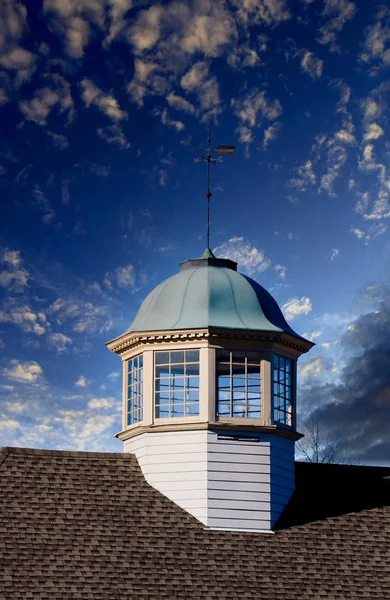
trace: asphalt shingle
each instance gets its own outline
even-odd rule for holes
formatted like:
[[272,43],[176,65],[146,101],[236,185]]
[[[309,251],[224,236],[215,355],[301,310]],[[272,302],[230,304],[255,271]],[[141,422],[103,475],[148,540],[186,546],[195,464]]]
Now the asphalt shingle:
[[311,600],[315,599],[340,600],[355,599],[390,600],[390,468],[296,464],[296,492],[279,521],[274,534],[212,531],[147,484],[134,455],[4,448],[0,457],[0,564],[0,600],[152,600]]

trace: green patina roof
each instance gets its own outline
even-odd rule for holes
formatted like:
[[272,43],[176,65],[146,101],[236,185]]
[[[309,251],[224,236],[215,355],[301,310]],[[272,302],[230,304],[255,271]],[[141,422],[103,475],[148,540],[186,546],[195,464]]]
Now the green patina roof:
[[148,331],[194,329],[212,327],[283,332],[299,337],[289,326],[275,300],[259,283],[236,271],[237,264],[227,259],[217,259],[208,248],[201,259],[189,260],[181,264],[181,271],[158,285],[145,299],[128,331]]

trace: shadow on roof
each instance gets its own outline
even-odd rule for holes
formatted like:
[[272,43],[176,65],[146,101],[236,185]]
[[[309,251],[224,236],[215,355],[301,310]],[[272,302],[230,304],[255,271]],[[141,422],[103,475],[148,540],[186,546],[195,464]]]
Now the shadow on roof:
[[316,464],[296,462],[296,489],[288,505],[275,525],[274,530],[280,530],[303,524],[351,513],[390,505],[390,467],[374,467],[328,464]]

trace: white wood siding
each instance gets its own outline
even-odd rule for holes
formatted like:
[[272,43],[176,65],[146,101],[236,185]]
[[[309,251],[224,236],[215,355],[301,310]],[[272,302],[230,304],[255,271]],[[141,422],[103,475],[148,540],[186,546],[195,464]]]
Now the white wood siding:
[[225,440],[220,438],[218,433],[210,431],[147,433],[125,442],[125,452],[135,452],[147,482],[209,527],[225,529],[270,530],[288,502],[294,489],[294,443],[273,435],[259,435],[259,441]]

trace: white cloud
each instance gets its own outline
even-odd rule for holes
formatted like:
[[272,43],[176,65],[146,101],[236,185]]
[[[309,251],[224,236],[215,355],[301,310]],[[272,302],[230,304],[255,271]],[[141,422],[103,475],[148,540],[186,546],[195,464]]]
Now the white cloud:
[[52,110],[57,106],[61,113],[68,113],[68,122],[74,118],[74,104],[70,90],[70,85],[63,77],[58,74],[51,74],[46,76],[49,82],[49,86],[38,89],[31,100],[24,100],[19,103],[19,108],[27,120],[30,120],[41,126],[46,125],[47,118]]
[[68,148],[69,147],[69,143],[68,139],[65,135],[56,133],[55,132],[47,131],[47,133],[51,139],[52,142],[54,147],[60,150],[63,150]]
[[23,331],[27,333],[33,333],[40,336],[46,333],[46,328],[48,325],[45,314],[41,311],[37,313],[27,305],[17,305],[8,307],[8,310],[0,310],[0,322],[6,322],[11,323],[19,327]]
[[331,359],[319,356],[320,357],[315,357],[308,360],[303,364],[299,368],[299,376],[301,380],[308,379],[317,378],[328,379],[329,375],[337,372],[337,368]]
[[[10,75],[14,77],[14,84],[18,86],[25,81],[29,80],[36,68],[36,57],[33,53],[18,45],[26,28],[27,9],[23,4],[12,0],[3,0],[0,3],[0,65],[5,69],[11,72]],[[3,101],[5,97],[3,94]]]
[[107,397],[109,398],[95,398],[91,399],[88,403],[88,407],[91,409],[106,409],[113,408],[117,403],[116,399],[112,397]]
[[376,75],[379,69],[390,66],[390,27],[388,19],[390,13],[390,9],[382,7],[378,12],[376,22],[367,28],[362,52],[360,58],[363,63],[372,64],[371,74]]
[[132,100],[140,107],[144,105],[144,97],[148,95],[161,95],[167,93],[170,86],[169,82],[160,74],[155,72],[158,70],[158,64],[150,60],[142,60],[136,57],[134,64],[134,76],[127,89]]
[[101,333],[109,330],[112,326],[112,320],[110,316],[109,306],[105,304],[95,304],[88,300],[83,299],[83,297],[77,298],[70,297],[66,298],[61,297],[51,304],[47,312],[55,319],[56,323],[60,326],[69,321],[72,330],[78,333],[87,334]]
[[227,58],[227,61],[230,66],[236,69],[241,69],[247,67],[254,67],[260,65],[260,58],[256,50],[251,47],[248,42],[242,43],[244,44],[234,46],[231,51]]
[[140,52],[151,49],[156,44],[160,37],[162,23],[161,23],[164,13],[164,9],[162,6],[156,5],[141,11],[140,12],[136,20],[128,33],[128,38],[131,42],[137,52]]
[[246,125],[252,128],[261,124],[261,120],[264,119],[271,121],[276,120],[282,113],[282,108],[278,99],[272,100],[268,99],[265,91],[260,91],[255,89],[250,92],[243,98],[239,100],[233,99],[231,102],[237,116],[242,124]]
[[128,149],[131,147],[131,143],[127,139],[120,125],[116,123],[112,125],[105,128],[98,128],[97,131],[98,136],[105,140],[109,144],[116,145],[122,149]]
[[49,201],[40,186],[36,185],[33,187],[34,205],[42,214],[42,219],[43,223],[48,225],[52,222],[55,217],[55,213]]
[[300,166],[297,170],[297,176],[290,179],[287,183],[288,186],[296,189],[302,192],[307,191],[308,188],[315,185],[317,179],[315,174],[313,170],[313,164],[311,160],[308,160]]
[[274,269],[276,272],[279,278],[283,280],[285,279],[287,271],[287,269],[285,266],[278,264],[277,263],[274,267]]
[[104,279],[105,284],[108,288],[112,288],[114,284],[115,285],[121,288],[131,288],[135,286],[135,271],[133,265],[129,264],[121,267],[116,268],[112,273],[107,272]]
[[22,266],[22,260],[20,255],[20,251],[14,251],[7,248],[0,251],[0,286],[9,290],[16,291],[20,291],[28,285],[29,272]]
[[366,131],[363,138],[365,142],[366,141],[376,140],[380,138],[380,137],[384,135],[384,132],[381,126],[376,123],[371,123],[367,125]]
[[311,340],[313,340],[323,335],[323,331],[321,330],[314,330],[316,331],[309,332],[305,332],[303,335],[304,338]]
[[209,63],[205,61],[199,61],[194,64],[180,80],[180,85],[186,92],[196,94],[200,107],[204,114],[202,118],[207,119],[209,115],[217,115],[220,110],[220,104],[221,102],[218,83],[215,76],[210,75],[209,68]]
[[341,138],[337,138],[337,133],[334,138],[327,141],[327,172],[322,176],[320,184],[319,191],[325,191],[330,195],[334,195],[334,183],[339,176],[342,168],[348,159],[348,154],[345,148],[342,144],[345,140]]
[[301,60],[301,66],[304,72],[305,72],[313,79],[317,79],[322,76],[323,68],[323,61],[317,58],[313,53],[305,50]]
[[168,52],[171,57],[181,61],[194,54],[201,53],[207,56],[219,56],[222,50],[236,35],[236,27],[231,15],[224,4],[210,0],[201,0],[188,5],[184,3],[171,3],[163,6],[155,5],[139,12],[134,23],[127,32],[127,37],[137,54],[158,50],[162,62],[168,58]]
[[271,265],[271,260],[266,257],[264,253],[242,237],[234,236],[214,249],[214,254],[219,257],[225,257],[237,262],[241,269],[251,275],[255,275],[256,273],[265,271]]
[[108,378],[111,381],[115,381],[120,378],[120,373],[118,371],[114,371],[110,373],[109,372]]
[[351,233],[353,233],[358,239],[362,239],[366,236],[365,235],[364,231],[354,227],[351,227]]
[[356,8],[354,2],[347,0],[325,0],[325,4],[323,12],[323,16],[330,16],[329,20],[324,23],[320,28],[318,41],[322,44],[330,44],[332,50],[338,50],[338,47],[336,43],[337,36],[341,31],[346,23],[355,16]]
[[71,338],[61,333],[51,333],[48,338],[49,344],[54,348],[60,353],[65,352],[68,348],[73,342]]
[[16,72],[16,83],[21,83],[30,79],[36,68],[36,56],[32,53],[19,46],[10,47],[7,52],[0,52],[0,64],[4,69]]
[[246,27],[258,24],[263,22],[268,25],[275,25],[289,19],[291,15],[286,5],[285,0],[233,0],[233,3],[236,8],[237,19]]
[[295,297],[289,300],[283,305],[282,310],[283,314],[287,320],[292,320],[297,317],[303,315],[309,314],[312,310],[312,305],[311,301],[309,297],[303,297],[299,298]]
[[[164,108],[161,112],[161,121],[163,124],[173,128],[178,132],[184,131],[185,127],[185,126],[183,122],[179,120],[171,118],[166,108]],[[157,110],[156,113],[157,115]]]
[[281,124],[278,122],[271,124],[264,132],[263,147],[264,151],[265,150],[267,149],[270,142],[276,139],[281,129]]
[[17,420],[10,418],[6,417],[2,417],[1,419],[0,417],[0,429],[5,430],[14,430],[21,429],[21,425]]
[[81,388],[85,388],[89,386],[87,385],[90,385],[91,381],[84,376],[82,374],[75,383],[76,386]]
[[351,133],[348,131],[342,129],[335,133],[335,139],[350,145],[354,145],[356,142],[355,136]]
[[115,414],[106,416],[100,415],[92,416],[87,419],[87,421],[80,431],[77,434],[78,441],[89,440],[93,437],[94,438],[110,428],[114,423],[117,417]]
[[89,79],[84,78],[81,82],[82,93],[81,95],[84,102],[88,108],[92,105],[96,106],[103,113],[112,120],[116,122],[127,118],[127,113],[121,110],[117,101],[112,94],[106,93],[101,90]]
[[194,114],[196,111],[194,105],[189,102],[184,98],[175,94],[172,92],[170,92],[167,97],[167,101],[170,107],[174,109],[179,111],[183,111],[189,114]]
[[2,372],[5,377],[13,381],[24,383],[34,383],[42,376],[43,372],[41,367],[38,362],[33,361],[29,361],[23,362],[16,360],[11,360],[8,367],[2,369]]
[[332,261],[338,256],[340,252],[339,249],[335,248],[333,249],[332,250],[332,251],[330,259]]

